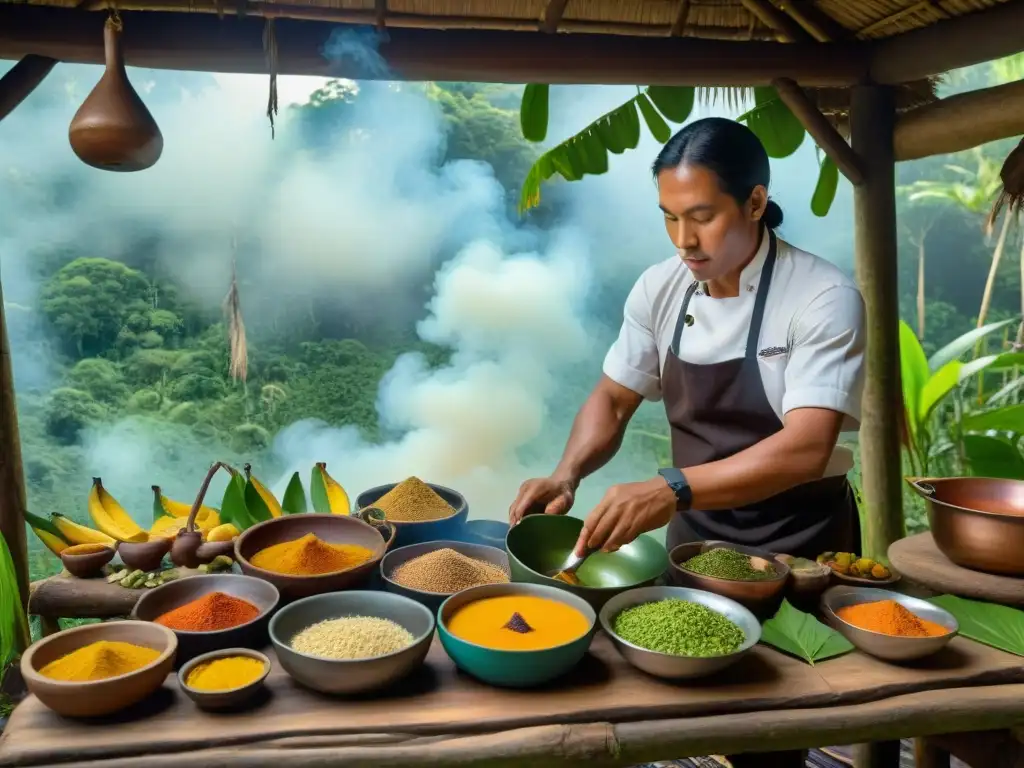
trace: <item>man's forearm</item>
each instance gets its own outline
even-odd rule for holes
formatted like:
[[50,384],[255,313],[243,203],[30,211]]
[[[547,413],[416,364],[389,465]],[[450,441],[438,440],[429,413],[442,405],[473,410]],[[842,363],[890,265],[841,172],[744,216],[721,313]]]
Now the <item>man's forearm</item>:
[[575,418],[566,447],[554,475],[576,487],[586,477],[604,466],[618,451],[630,419],[637,406],[630,403],[620,403],[610,394],[597,389],[586,401]]

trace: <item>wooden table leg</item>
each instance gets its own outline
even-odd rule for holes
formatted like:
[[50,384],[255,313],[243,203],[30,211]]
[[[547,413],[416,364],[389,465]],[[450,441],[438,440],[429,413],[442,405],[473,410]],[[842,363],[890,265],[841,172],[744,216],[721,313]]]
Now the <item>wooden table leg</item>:
[[792,750],[792,751],[761,753],[751,753],[728,756],[726,757],[734,768],[805,768],[807,750]]
[[914,739],[915,768],[950,768],[950,753],[942,748],[930,738],[924,737]]
[[854,745],[853,750],[853,763],[856,768],[900,768],[900,741],[887,741]]

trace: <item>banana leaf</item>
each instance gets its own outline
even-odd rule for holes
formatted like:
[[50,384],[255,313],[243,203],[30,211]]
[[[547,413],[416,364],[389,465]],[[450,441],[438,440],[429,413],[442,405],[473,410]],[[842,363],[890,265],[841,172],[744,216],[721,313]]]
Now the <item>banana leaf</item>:
[[816,216],[823,217],[827,215],[834,201],[838,185],[839,177],[838,169],[834,162],[826,154],[821,163],[817,183],[811,201],[811,209]]
[[524,138],[532,142],[542,142],[546,138],[549,119],[549,86],[545,84],[529,84],[525,86],[521,102],[520,113],[521,130]]
[[853,645],[837,632],[819,621],[813,616],[794,608],[786,599],[782,603],[774,617],[765,622],[762,628],[761,642],[801,659],[812,665],[819,661],[847,653],[853,649]]
[[301,514],[307,512],[306,494],[304,489],[298,472],[295,472],[289,482],[282,499],[282,509],[285,514]]
[[960,634],[977,642],[1020,656],[1024,656],[1024,611],[1005,606],[971,600],[951,595],[943,595],[929,599],[931,602],[945,609],[957,619]]

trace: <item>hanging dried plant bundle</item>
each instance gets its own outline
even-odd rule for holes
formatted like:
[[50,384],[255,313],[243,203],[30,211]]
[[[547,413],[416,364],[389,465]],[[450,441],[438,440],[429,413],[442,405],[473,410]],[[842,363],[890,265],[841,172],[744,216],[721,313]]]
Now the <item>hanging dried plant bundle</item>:
[[1007,216],[1018,217],[1024,204],[1024,139],[1016,146],[1004,161],[1000,174],[1002,187],[993,205],[986,222],[986,229],[988,233],[992,232],[995,223],[1003,209],[1007,208]]
[[263,44],[269,75],[269,92],[267,110],[267,116],[270,122],[272,134],[272,139],[275,138],[275,117],[278,113],[278,93],[277,84],[278,62],[278,52],[275,27],[273,18],[266,18],[263,35]]
[[246,333],[241,310],[235,262],[233,260],[232,269],[232,276],[229,291],[223,303],[223,308],[228,326],[228,336],[230,351],[229,373],[234,381],[245,381],[247,377],[247,350]]

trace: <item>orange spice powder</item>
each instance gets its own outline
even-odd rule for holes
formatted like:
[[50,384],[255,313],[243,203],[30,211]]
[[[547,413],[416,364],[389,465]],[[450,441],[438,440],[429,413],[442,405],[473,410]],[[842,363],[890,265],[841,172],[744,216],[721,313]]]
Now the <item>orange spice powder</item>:
[[862,629],[894,636],[909,637],[933,637],[947,634],[949,630],[938,624],[918,616],[896,601],[890,599],[842,607],[836,613],[841,619]]

